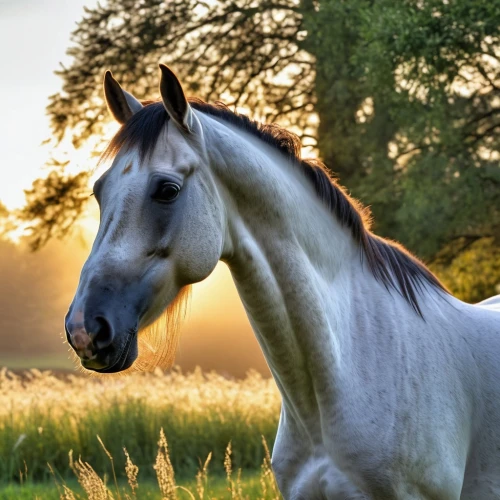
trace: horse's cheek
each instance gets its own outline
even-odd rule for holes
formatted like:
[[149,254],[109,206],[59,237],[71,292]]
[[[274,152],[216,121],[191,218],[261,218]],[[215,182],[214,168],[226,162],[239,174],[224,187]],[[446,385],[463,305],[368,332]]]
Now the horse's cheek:
[[189,217],[185,223],[187,227],[181,233],[177,245],[176,257],[177,279],[184,285],[198,282],[203,280],[209,276],[214,269],[221,256],[222,248],[222,230],[215,214],[208,212],[197,217],[193,216]]

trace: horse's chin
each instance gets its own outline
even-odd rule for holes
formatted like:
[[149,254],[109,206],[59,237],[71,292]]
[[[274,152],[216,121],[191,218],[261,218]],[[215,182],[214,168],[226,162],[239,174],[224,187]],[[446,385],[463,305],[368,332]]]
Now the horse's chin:
[[138,348],[137,335],[132,335],[120,352],[115,355],[105,367],[100,367],[89,362],[84,362],[82,359],[82,366],[86,369],[95,372],[104,374],[121,372],[131,367],[137,358],[138,356]]

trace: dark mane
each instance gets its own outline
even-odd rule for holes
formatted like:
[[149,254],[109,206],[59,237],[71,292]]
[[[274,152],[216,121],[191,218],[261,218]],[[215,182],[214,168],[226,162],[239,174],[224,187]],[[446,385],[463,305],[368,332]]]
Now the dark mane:
[[[225,121],[265,142],[283,154],[287,160],[301,170],[315,189],[318,196],[338,219],[341,225],[350,229],[353,237],[363,249],[362,254],[375,278],[384,284],[387,289],[394,289],[406,299],[418,314],[422,316],[417,297],[426,284],[447,291],[436,276],[419,260],[398,244],[379,237],[370,232],[370,220],[369,211],[361,207],[359,203],[348,195],[343,188],[332,179],[323,163],[318,160],[301,159],[301,140],[294,134],[275,124],[262,124],[242,115],[232,111],[222,103],[210,104],[198,99],[190,99],[190,106],[198,111]],[[144,108],[132,116],[126,124],[121,127],[103,154],[103,158],[112,157],[123,147],[130,148],[137,147],[142,159],[148,156],[154,149],[161,133],[169,118],[161,102],[144,102]]]

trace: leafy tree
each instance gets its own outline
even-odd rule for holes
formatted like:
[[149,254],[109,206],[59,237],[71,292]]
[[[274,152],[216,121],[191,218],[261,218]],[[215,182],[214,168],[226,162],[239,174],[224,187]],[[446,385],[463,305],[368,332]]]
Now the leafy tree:
[[202,0],[109,0],[104,6],[99,5],[94,9],[85,8],[85,15],[72,35],[72,46],[67,53],[73,57],[72,65],[57,72],[63,79],[62,91],[51,97],[48,109],[54,133],[59,140],[70,131],[76,147],[93,134],[100,134],[108,116],[102,97],[102,79],[104,70],[110,68],[117,74],[124,87],[132,89],[138,96],[158,97],[158,63],[161,59],[174,67],[191,92],[207,100],[224,99],[228,104],[247,108],[263,120],[273,121],[290,114],[294,115],[292,121],[298,130],[308,130],[307,112],[313,112],[314,106],[313,96],[314,62],[308,53],[299,47],[306,34],[303,30],[298,0],[243,0],[206,2]]
[[[360,29],[367,46],[354,58],[364,70],[370,95],[387,103],[394,133],[391,138],[388,156],[395,170],[390,193],[396,192],[397,205],[391,234],[416,249],[424,257],[434,257],[446,246],[457,254],[461,247],[459,240],[466,246],[484,237],[493,237],[500,242],[500,169],[498,165],[500,144],[500,4],[483,0],[465,1],[430,0],[393,2],[382,0],[375,3]],[[385,190],[380,190],[383,199],[386,195]]]
[[433,0],[392,2],[382,0],[374,4],[369,17],[365,17],[361,31],[367,46],[354,58],[364,69],[369,92],[375,102],[382,100],[388,104],[394,134],[389,144],[388,157],[393,163],[392,183],[387,177],[386,190],[381,183],[373,182],[379,192],[371,194],[369,185],[362,186],[363,196],[372,200],[375,213],[390,199],[394,200],[394,219],[380,218],[383,230],[433,262],[433,267],[459,296],[471,301],[499,292],[495,287],[500,281],[498,264],[500,235],[500,42],[500,4],[481,0],[468,2]]
[[18,213],[18,219],[21,223],[28,224],[34,221],[35,227],[28,227],[30,234],[29,243],[32,250],[37,250],[43,246],[52,238],[61,238],[67,235],[82,213],[89,198],[88,189],[89,172],[85,171],[72,175],[54,170],[46,177],[35,180],[31,189],[25,191],[26,199],[26,206]]
[[[372,206],[379,233],[399,240],[444,271],[464,252],[480,251],[481,259],[494,259],[500,236],[499,190],[500,70],[500,3],[483,0],[253,0],[108,0],[106,4],[86,11],[73,36],[69,54],[74,57],[71,65],[58,71],[64,83],[61,92],[51,97],[48,109],[57,141],[70,134],[76,147],[103,130],[107,117],[100,91],[103,71],[111,67],[125,86],[140,96],[157,97],[157,63],[160,59],[174,67],[191,92],[208,100],[223,99],[226,103],[249,110],[253,116],[268,121],[276,121],[300,133],[304,144],[312,145],[353,194]],[[29,193],[24,218],[34,220],[34,233],[39,245],[75,219],[84,205],[80,196],[84,176],[72,184],[61,169],[51,180],[48,199],[38,187]],[[493,281],[500,282],[500,271],[493,266]],[[51,199],[50,217],[43,212]],[[75,192],[78,203],[69,202]],[[67,206],[72,217],[65,220]]]

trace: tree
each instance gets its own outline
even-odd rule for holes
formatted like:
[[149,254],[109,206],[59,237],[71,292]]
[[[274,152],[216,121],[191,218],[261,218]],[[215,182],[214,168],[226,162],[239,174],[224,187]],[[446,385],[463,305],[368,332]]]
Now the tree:
[[498,166],[500,143],[500,7],[498,3],[479,0],[468,2],[433,0],[422,2],[406,0],[402,2],[379,1],[375,3],[361,30],[366,44],[365,50],[356,55],[356,61],[363,68],[375,102],[382,100],[388,103],[394,134],[391,139],[389,155],[397,172],[395,176],[398,197],[394,236],[406,242],[426,257],[436,256],[445,246],[456,254],[460,252],[459,239],[466,247],[482,237],[495,237],[500,242],[500,170]]
[[299,46],[304,35],[298,0],[243,0],[206,2],[202,0],[108,0],[105,6],[85,10],[85,15],[72,36],[72,46],[67,53],[73,57],[73,65],[58,72],[63,80],[62,91],[51,97],[48,109],[55,136],[60,140],[70,130],[76,146],[93,134],[102,134],[102,126],[109,117],[101,94],[103,70],[111,67],[126,88],[132,88],[137,95],[156,98],[158,94],[158,63],[161,59],[174,67],[191,92],[209,101],[223,98],[229,105],[247,108],[260,119],[271,121],[293,114],[292,122],[298,132],[311,128],[306,118],[314,109],[313,91],[314,63],[309,54]]
[[54,170],[46,177],[35,180],[31,189],[25,191],[26,205],[18,214],[18,219],[21,223],[29,224],[35,221],[36,228],[27,227],[31,234],[29,243],[32,250],[37,250],[43,246],[52,238],[61,238],[67,235],[82,213],[89,198],[87,186],[90,172],[84,171],[73,175]]
[[[63,81],[62,91],[51,97],[48,109],[57,141],[70,133],[75,146],[102,132],[108,116],[100,93],[103,70],[112,68],[127,89],[152,99],[157,96],[157,63],[160,59],[175,68],[190,92],[208,100],[222,99],[230,105],[246,109],[256,118],[280,123],[300,133],[304,144],[315,146],[319,154],[355,196],[372,206],[379,233],[400,240],[418,254],[444,269],[463,253],[479,246],[484,257],[486,246],[475,243],[487,238],[491,249],[497,248],[500,237],[498,145],[500,126],[500,51],[499,44],[500,4],[483,0],[402,0],[398,2],[386,0],[217,0],[111,0],[93,9],[87,9],[73,36],[69,54],[74,57],[71,65],[58,71]],[[34,234],[47,234],[37,240],[42,244],[58,228],[59,218],[41,216],[47,205],[36,190],[31,192],[24,215],[35,220]],[[67,180],[61,191],[65,198],[73,196]],[[83,204],[70,204],[74,220]],[[65,176],[60,171],[52,180],[52,187]],[[61,219],[66,210],[61,197]],[[76,194],[82,184],[75,183]]]
[[[500,46],[500,4],[481,0],[469,2],[435,0],[392,2],[383,0],[376,3],[361,29],[366,43],[365,50],[357,54],[356,61],[363,68],[375,102],[382,100],[388,103],[392,125],[396,132],[391,139],[388,157],[394,165],[393,182],[388,182],[389,190],[379,189],[378,198],[395,200],[394,217],[387,232],[417,251],[419,255],[432,261],[432,266],[463,299],[476,300],[499,291],[494,285],[500,283],[498,263],[500,236]],[[367,196],[377,202],[377,196],[370,197],[369,190]]]

